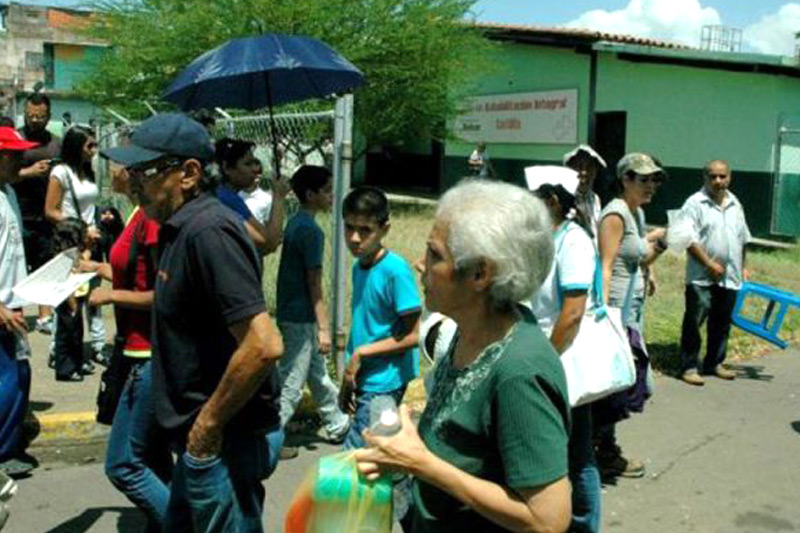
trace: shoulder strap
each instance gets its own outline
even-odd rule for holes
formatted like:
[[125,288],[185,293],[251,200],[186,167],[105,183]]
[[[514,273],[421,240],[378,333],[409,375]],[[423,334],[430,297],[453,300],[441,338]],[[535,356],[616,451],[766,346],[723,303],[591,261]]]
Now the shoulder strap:
[[66,179],[68,187],[72,200],[76,213],[76,218],[82,219],[82,213],[80,207],[74,188],[72,181],[72,175],[71,177],[72,170],[68,168]]

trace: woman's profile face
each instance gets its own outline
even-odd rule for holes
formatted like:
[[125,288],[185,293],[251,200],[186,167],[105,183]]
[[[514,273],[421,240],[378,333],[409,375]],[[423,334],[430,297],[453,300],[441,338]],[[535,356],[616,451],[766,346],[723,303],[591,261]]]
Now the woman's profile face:
[[119,165],[112,165],[110,169],[112,189],[114,192],[128,196],[131,196],[129,177],[128,171],[123,167]]
[[84,143],[82,154],[84,162],[89,161],[96,155],[98,148],[97,142],[92,136],[88,137]]
[[632,200],[638,205],[644,205],[650,203],[655,193],[661,184],[663,179],[660,174],[641,175],[639,174],[631,174],[623,177],[624,195]]
[[238,188],[250,188],[256,180],[260,180],[261,166],[261,162],[255,157],[252,148],[232,166],[226,166],[226,175],[231,184]]
[[458,309],[460,303],[464,301],[463,297],[466,289],[463,281],[457,275],[453,257],[447,245],[448,225],[438,218],[434,223],[427,240],[424,258],[419,260],[415,265],[421,276],[426,308],[430,311],[436,311],[452,317],[453,309]]

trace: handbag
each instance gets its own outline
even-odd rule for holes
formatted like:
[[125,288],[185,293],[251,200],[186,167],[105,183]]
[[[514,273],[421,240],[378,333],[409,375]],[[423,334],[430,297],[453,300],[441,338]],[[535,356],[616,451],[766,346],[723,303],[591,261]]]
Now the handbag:
[[572,343],[560,357],[566,375],[570,405],[574,407],[587,404],[633,386],[636,379],[636,370],[633,355],[623,321],[629,307],[632,293],[638,271],[632,276],[625,302],[625,306],[621,309],[606,306],[603,302],[602,269],[598,260],[595,270],[592,288],[597,304],[586,311],[581,321],[578,333]]
[[[101,424],[108,425],[112,424],[123,391],[133,365],[132,359],[124,355],[126,340],[125,336],[120,334],[123,314],[120,309],[115,309],[115,319],[117,330],[111,355],[107,368],[102,372],[96,401],[97,409],[96,421]],[[123,289],[132,290],[135,286],[136,262],[138,255],[139,240],[145,221],[141,221],[134,230],[128,264],[126,265]],[[154,272],[151,261],[147,261],[148,265],[148,277]],[[150,258],[146,254],[146,259]]]

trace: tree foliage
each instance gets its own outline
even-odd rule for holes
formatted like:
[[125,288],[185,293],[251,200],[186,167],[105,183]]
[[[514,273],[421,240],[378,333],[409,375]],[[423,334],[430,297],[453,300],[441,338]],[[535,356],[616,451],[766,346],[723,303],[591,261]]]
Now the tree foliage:
[[161,93],[178,72],[197,56],[232,38],[271,32],[313,36],[331,45],[364,72],[368,84],[356,92],[356,125],[371,145],[396,145],[427,135],[445,137],[445,122],[457,109],[458,97],[484,63],[481,58],[490,45],[468,20],[473,0],[127,0],[120,1],[102,0],[95,6],[100,13],[90,31],[93,36],[110,43],[112,50],[79,89],[84,96],[100,105],[109,105],[135,117],[146,113],[143,101],[156,105]]

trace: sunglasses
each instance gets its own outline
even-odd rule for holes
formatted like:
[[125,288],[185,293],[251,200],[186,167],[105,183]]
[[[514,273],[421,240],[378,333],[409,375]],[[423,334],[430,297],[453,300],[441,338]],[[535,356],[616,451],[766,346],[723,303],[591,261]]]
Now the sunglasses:
[[128,168],[130,176],[145,181],[149,181],[154,179],[170,169],[182,164],[183,160],[175,158],[170,158],[149,166],[135,166]]
[[645,185],[651,182],[656,185],[660,185],[664,180],[663,176],[659,174],[645,175],[640,175],[636,174],[636,180],[641,184]]

